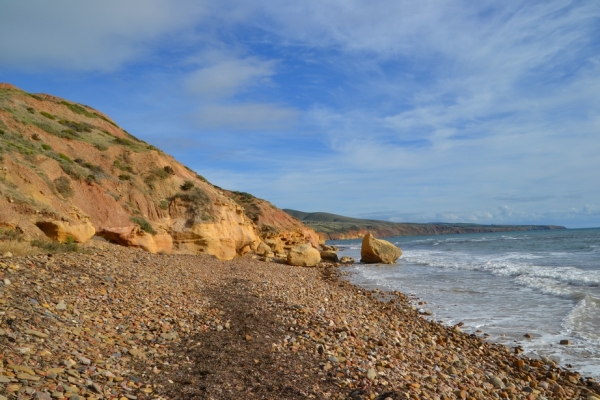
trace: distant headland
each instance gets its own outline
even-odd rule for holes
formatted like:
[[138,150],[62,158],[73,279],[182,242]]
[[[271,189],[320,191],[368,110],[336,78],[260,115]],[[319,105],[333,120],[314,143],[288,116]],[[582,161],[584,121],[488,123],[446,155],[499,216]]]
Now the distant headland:
[[465,223],[398,223],[380,220],[360,219],[322,212],[309,213],[290,209],[282,209],[286,212],[314,230],[326,240],[338,240],[362,238],[365,234],[370,232],[377,237],[410,236],[431,235],[476,233],[545,230],[554,230],[567,229],[563,226],[549,225],[488,225]]

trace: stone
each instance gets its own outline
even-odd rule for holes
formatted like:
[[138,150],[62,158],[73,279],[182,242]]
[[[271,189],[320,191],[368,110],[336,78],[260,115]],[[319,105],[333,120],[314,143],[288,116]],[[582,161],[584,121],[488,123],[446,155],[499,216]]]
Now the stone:
[[288,253],[287,258],[287,262],[289,265],[296,266],[312,267],[318,265],[321,260],[320,252],[309,244],[304,244],[293,247]]
[[41,338],[47,338],[48,336],[48,334],[41,332],[29,329],[28,329],[23,332],[26,334],[34,336]]
[[78,221],[69,221],[43,220],[36,222],[36,226],[47,236],[52,239],[64,243],[71,240],[77,243],[85,243],[95,234],[96,230],[86,217]]
[[102,237],[111,242],[119,244],[128,247],[140,248],[151,253],[171,254],[173,247],[173,237],[163,230],[159,228],[157,234],[152,234],[142,230],[138,225],[130,225],[123,227],[104,227],[98,231],[97,235]]
[[276,254],[280,254],[284,253],[285,249],[284,248],[284,243],[281,238],[277,237],[274,237],[270,238],[266,238],[264,239],[264,243],[269,246],[272,252]]
[[67,305],[61,300],[55,307],[56,310],[63,311],[67,309]]
[[361,249],[361,262],[368,263],[381,263],[392,264],[402,255],[402,251],[398,247],[387,241],[374,238],[372,234],[368,233],[363,239]]
[[9,258],[13,257],[13,254],[10,252],[5,252],[2,257],[5,258]]
[[36,391],[36,393],[35,395],[37,400],[51,400],[51,396],[49,393],[45,392]]
[[351,264],[355,263],[355,259],[351,257],[347,256],[342,256],[340,260],[341,263],[346,264]]
[[495,387],[501,389],[505,387],[505,385],[503,381],[499,378],[495,376],[493,376],[489,378],[489,382]]
[[366,375],[369,380],[373,381],[377,376],[377,374],[375,370],[373,369],[368,369]]
[[21,374],[17,374],[17,378],[22,380],[35,381],[39,381],[41,378],[37,376],[31,375],[27,373],[19,373]]
[[569,340],[565,339],[561,340],[560,340],[559,344],[562,345],[569,345],[572,343]]
[[260,256],[269,257],[273,257],[273,253],[271,249],[265,242],[261,241],[258,245],[256,250],[255,253]]
[[332,262],[339,262],[339,260],[338,256],[336,252],[331,250],[325,250],[320,252],[321,259],[325,261]]

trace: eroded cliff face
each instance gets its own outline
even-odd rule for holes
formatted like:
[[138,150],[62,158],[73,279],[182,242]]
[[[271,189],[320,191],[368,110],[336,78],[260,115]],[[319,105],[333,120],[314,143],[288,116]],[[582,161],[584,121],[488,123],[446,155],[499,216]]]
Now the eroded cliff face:
[[281,210],[265,200],[257,198],[247,193],[241,192],[227,192],[228,195],[244,208],[246,215],[256,224],[261,238],[266,244],[270,246],[274,253],[278,253],[283,254],[296,245],[301,244],[308,243],[317,248],[324,243],[324,239],[311,228],[304,225],[300,221]]
[[[18,229],[30,237],[42,237],[46,234],[60,240],[71,237],[78,242],[91,232],[123,245],[139,247],[153,252],[208,253],[223,259],[229,259],[255,249],[261,241],[262,226],[248,217],[244,208],[223,191],[158,149],[128,134],[105,115],[91,108],[48,95],[26,93],[10,85],[0,84],[0,227]],[[274,224],[280,236],[287,241],[318,243],[318,235],[301,224],[284,222],[286,214],[270,204],[263,211],[262,219]]]

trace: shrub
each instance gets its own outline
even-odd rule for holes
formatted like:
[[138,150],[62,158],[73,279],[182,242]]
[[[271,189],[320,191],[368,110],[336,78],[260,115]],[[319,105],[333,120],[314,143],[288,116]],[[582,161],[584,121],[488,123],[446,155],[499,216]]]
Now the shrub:
[[68,197],[72,196],[73,192],[73,188],[72,188],[70,179],[64,176],[62,176],[54,180],[54,184],[57,191],[64,197]]
[[73,163],[73,160],[71,159],[66,155],[62,153],[60,153],[59,152],[58,157],[61,159],[69,163]]
[[51,146],[47,144],[42,144],[41,146],[43,150],[52,150]]
[[79,138],[82,137],[76,132],[70,129],[66,129],[68,130],[62,130],[61,133],[62,133],[61,137],[72,138],[70,137]]
[[36,113],[35,112],[35,109],[31,107],[27,107],[27,111],[32,114]]
[[74,161],[78,164],[86,168],[95,173],[104,173],[104,171],[102,167],[83,160],[79,158],[78,158]]
[[148,221],[141,217],[135,216],[131,216],[131,221],[138,225],[142,230],[153,235],[156,235],[157,233],[152,227],[150,223]]
[[103,144],[95,144],[94,147],[100,151],[106,151],[108,148],[109,147]]
[[5,135],[5,131],[2,129],[0,129],[0,135]]
[[120,174],[118,177],[119,179],[123,181],[127,181],[131,180],[131,175],[127,174]]
[[182,193],[178,193],[169,200],[172,200],[177,198],[187,202],[187,210],[189,219],[195,222],[205,222],[215,220],[211,212],[212,208],[212,204],[208,195],[204,191],[199,188],[194,188]]
[[40,114],[45,117],[52,120],[55,120],[56,118],[55,116],[47,112],[43,111],[41,111]]
[[30,242],[31,246],[37,247],[47,252],[56,253],[79,252],[79,247],[77,243],[61,243],[57,241],[47,241],[35,239]]
[[126,172],[134,173],[133,169],[131,166],[124,164],[119,160],[115,160],[113,163],[114,166],[123,171],[128,171]]
[[116,137],[118,138],[113,139],[113,142],[120,145],[130,146],[134,146],[134,143],[131,141],[127,139]]
[[170,175],[174,175],[175,173],[172,167],[170,166],[165,166],[163,169],[166,173]]
[[90,118],[95,118],[98,116],[95,114],[90,112],[80,105],[67,102],[68,101],[61,101],[60,105],[61,104],[62,104],[68,107],[72,112],[83,115]]
[[167,210],[169,206],[169,201],[165,200],[161,200],[159,204],[159,208],[164,209],[162,210]]
[[60,166],[63,171],[70,176],[76,179],[80,179],[82,177],[81,176],[70,164],[66,163],[60,163]]
[[194,183],[192,181],[186,180],[180,187],[182,190],[187,191],[193,188],[194,187]]
[[59,123],[64,126],[68,128],[77,132],[91,132],[93,127],[92,125],[85,123],[78,123],[73,121],[67,120],[59,120]]

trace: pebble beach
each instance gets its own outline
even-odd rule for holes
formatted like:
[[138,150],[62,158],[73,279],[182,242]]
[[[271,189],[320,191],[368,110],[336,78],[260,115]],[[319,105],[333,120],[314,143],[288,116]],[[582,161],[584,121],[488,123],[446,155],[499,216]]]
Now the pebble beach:
[[600,400],[600,385],[594,380],[558,366],[550,359],[531,359],[520,354],[522,350],[485,341],[485,334],[465,334],[459,326],[447,326],[424,318],[403,293],[371,291],[350,284],[333,264],[317,268],[292,267],[279,262],[263,262],[250,255],[230,261],[220,261],[210,256],[158,255],[101,242],[83,248],[83,253],[47,254],[0,259],[0,400],[11,399],[307,399],[573,399]]

